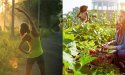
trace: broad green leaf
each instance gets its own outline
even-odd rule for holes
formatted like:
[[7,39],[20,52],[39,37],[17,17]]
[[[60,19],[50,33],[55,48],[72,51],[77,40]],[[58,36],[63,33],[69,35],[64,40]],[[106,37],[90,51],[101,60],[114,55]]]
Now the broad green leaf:
[[63,62],[66,67],[68,67],[72,69],[74,69],[74,64],[75,64],[74,60],[70,54],[63,51]]
[[88,55],[89,56],[87,56],[80,58],[80,61],[81,65],[84,65],[94,60],[95,59],[97,58],[93,57],[92,57]]

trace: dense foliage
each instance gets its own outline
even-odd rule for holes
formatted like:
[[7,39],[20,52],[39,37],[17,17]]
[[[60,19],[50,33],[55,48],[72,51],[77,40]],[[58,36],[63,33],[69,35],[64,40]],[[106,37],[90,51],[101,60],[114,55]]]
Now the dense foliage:
[[[62,9],[62,1],[60,0],[23,0],[25,1],[16,4],[16,8],[17,7],[21,8],[27,11],[33,18],[36,24],[37,24],[38,19],[38,15],[39,16],[40,24],[39,26],[43,28],[44,27],[46,27],[52,29],[56,31],[59,31],[59,27],[58,27],[60,20],[60,19],[62,16],[61,17]],[[39,11],[39,15],[38,14]]]
[[112,12],[111,18],[105,11],[102,15],[96,15],[96,17],[95,18],[91,17],[94,15],[92,14],[96,14],[98,13],[94,11],[90,11],[89,14],[90,18],[89,22],[83,25],[78,18],[74,17],[76,16],[75,12],[69,12],[68,15],[67,13],[63,19],[63,61],[64,65],[63,70],[64,68],[63,73],[64,75],[68,75],[72,74],[77,75],[81,75],[85,74],[92,75],[102,74],[107,75],[111,75],[118,74],[118,70],[114,67],[116,66],[106,63],[102,63],[104,64],[99,63],[100,65],[101,66],[88,67],[89,63],[90,62],[97,58],[91,56],[88,52],[90,50],[94,50],[102,45],[106,42],[113,40],[115,35],[115,27],[116,13]]
[[24,54],[20,52],[18,48],[17,44],[18,46],[20,39],[19,41],[19,37],[17,34],[16,37],[14,39],[10,38],[9,33],[5,32],[0,32],[0,35],[3,37],[0,37],[0,42],[1,40],[0,45],[0,75],[10,75],[12,71],[16,71],[19,66],[20,65],[24,64],[24,59],[26,58]]

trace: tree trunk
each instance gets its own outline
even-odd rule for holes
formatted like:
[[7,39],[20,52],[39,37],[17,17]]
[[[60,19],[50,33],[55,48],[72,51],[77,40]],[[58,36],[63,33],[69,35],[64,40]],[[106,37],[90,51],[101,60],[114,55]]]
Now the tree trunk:
[[7,21],[6,16],[7,4],[7,0],[5,0],[5,4],[4,2],[5,6],[5,10],[4,17],[4,29],[3,29],[5,32],[6,24],[6,19]]
[[15,1],[16,0],[12,0],[12,19],[11,32],[11,36],[14,37],[14,7],[15,3],[14,5]]

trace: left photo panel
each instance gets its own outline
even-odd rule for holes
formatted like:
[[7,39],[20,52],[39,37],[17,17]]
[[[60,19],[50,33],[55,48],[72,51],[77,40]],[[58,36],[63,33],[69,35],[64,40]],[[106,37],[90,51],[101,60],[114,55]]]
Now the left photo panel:
[[60,0],[1,0],[0,3],[0,75],[62,75],[62,1]]

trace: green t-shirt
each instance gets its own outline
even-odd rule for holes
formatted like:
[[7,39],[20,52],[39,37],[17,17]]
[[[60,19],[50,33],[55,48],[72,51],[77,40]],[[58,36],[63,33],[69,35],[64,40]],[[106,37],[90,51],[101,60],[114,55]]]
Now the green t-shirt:
[[32,58],[37,57],[43,54],[43,50],[41,44],[40,36],[38,37],[34,37],[30,32],[29,34],[31,38],[31,42],[28,42],[29,46],[30,53],[28,54],[28,58]]

